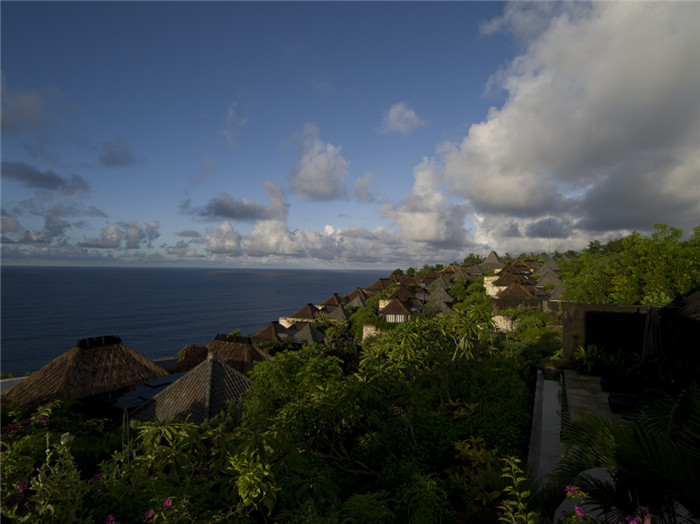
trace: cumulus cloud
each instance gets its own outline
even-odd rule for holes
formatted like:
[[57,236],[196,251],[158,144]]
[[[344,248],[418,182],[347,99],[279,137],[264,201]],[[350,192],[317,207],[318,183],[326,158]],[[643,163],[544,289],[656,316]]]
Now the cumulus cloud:
[[238,256],[242,254],[240,245],[241,241],[241,234],[232,227],[228,221],[224,221],[218,228],[210,229],[205,233],[204,238],[207,245],[207,252],[209,255]]
[[591,3],[584,8],[571,4],[553,6],[538,4],[508,6],[504,17],[488,26],[488,30],[511,30],[528,43],[527,51],[491,79],[509,94],[502,109],[492,108],[485,121],[471,126],[468,135],[444,156],[446,176],[453,191],[467,199],[479,214],[512,215],[525,219],[540,219],[552,213],[577,215],[577,227],[596,232],[626,228],[648,228],[653,221],[675,222],[678,216],[697,221],[700,216],[700,184],[696,183],[700,165],[696,144],[700,143],[700,68],[696,65],[700,35],[694,27],[700,13],[700,5],[692,3]]
[[376,200],[373,194],[368,190],[373,180],[373,175],[369,172],[364,172],[355,182],[353,187],[352,194],[355,199],[362,202],[372,202]]
[[94,238],[78,243],[78,247],[98,249],[116,249],[120,247],[124,235],[122,230],[116,225],[112,225],[103,229],[99,238]]
[[152,242],[160,236],[159,229],[161,225],[159,221],[149,221],[146,225],[145,231],[148,244],[148,247],[152,247]]
[[99,151],[99,159],[103,166],[112,168],[133,166],[143,161],[132,149],[128,144],[125,137],[118,135],[110,141],[103,141],[100,146]]
[[183,258],[192,258],[201,257],[204,255],[198,255],[196,249],[191,247],[186,241],[180,239],[175,246],[169,247],[165,250],[167,254],[172,255]]
[[464,224],[468,209],[465,203],[451,204],[445,194],[441,191],[442,175],[441,168],[434,159],[424,158],[422,162],[414,168],[414,185],[411,194],[397,205],[385,204],[382,209],[384,216],[391,218],[400,231],[402,238],[413,241],[456,246],[464,245],[466,241],[466,232]]
[[291,181],[291,190],[305,199],[319,201],[336,199],[344,196],[344,179],[348,170],[348,162],[340,153],[342,148],[322,141],[319,137],[319,130],[314,124],[307,124],[303,131],[296,164],[293,169],[293,175]]
[[385,114],[382,125],[383,133],[396,132],[406,135],[410,134],[414,130],[419,127],[425,125],[425,121],[419,118],[413,109],[409,108],[404,102],[399,102],[391,107]]
[[86,240],[77,244],[77,246],[82,248],[103,249],[121,249],[123,240],[125,249],[130,250],[140,249],[145,242],[148,247],[152,247],[151,242],[160,236],[159,229],[160,225],[160,221],[148,221],[145,228],[135,219],[128,222],[122,222],[103,228],[99,237]]

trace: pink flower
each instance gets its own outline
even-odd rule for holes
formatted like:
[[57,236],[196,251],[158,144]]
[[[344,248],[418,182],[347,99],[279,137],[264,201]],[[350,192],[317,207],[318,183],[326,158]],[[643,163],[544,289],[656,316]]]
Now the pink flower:
[[575,509],[576,514],[581,517],[586,516],[586,514],[582,507],[578,506],[576,506]]
[[115,518],[113,514],[112,516],[111,514],[106,517],[106,522],[109,523],[115,522]]
[[153,509],[149,509],[145,514],[144,517],[145,519],[149,519],[153,517],[155,515],[155,511]]
[[642,507],[641,510],[641,515],[645,517],[648,515],[649,515],[649,508],[647,507]]
[[164,501],[163,503],[163,507],[166,508],[167,508],[171,507],[172,503],[172,501],[171,497],[167,497]]
[[577,489],[572,487],[568,485],[567,484],[566,488],[565,488],[567,492],[573,494],[577,494],[578,492],[578,490]]

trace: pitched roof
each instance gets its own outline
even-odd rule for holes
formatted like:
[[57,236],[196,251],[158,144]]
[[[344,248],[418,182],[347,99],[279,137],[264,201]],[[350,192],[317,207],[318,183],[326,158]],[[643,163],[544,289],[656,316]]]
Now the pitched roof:
[[353,307],[360,308],[365,306],[365,299],[363,299],[361,295],[357,295],[345,306],[349,307]]
[[452,277],[451,281],[454,282],[459,279],[468,279],[469,275],[469,269],[467,268],[461,268],[457,271],[456,271]]
[[506,266],[497,274],[501,275],[506,273],[517,274],[528,274],[528,275],[532,273],[532,269],[530,265],[520,259],[517,259]]
[[556,301],[561,301],[563,297],[563,290],[564,292],[563,286],[556,286],[551,292],[549,298],[549,300]]
[[484,274],[484,271],[481,265],[475,265],[470,267],[467,271],[469,275],[474,276],[480,276]]
[[450,282],[446,279],[445,275],[440,275],[439,277],[432,282],[431,282],[430,286],[433,287],[439,287],[443,289],[446,289],[450,287]]
[[290,318],[305,320],[311,321],[315,318],[319,311],[317,307],[309,303],[301,308],[300,310],[293,314]]
[[251,337],[254,341],[258,340],[263,341],[271,341],[278,340],[282,334],[287,334],[287,329],[278,322],[280,321],[273,321],[264,328],[256,333]]
[[411,289],[406,286],[400,286],[389,298],[409,299],[414,298],[415,294]]
[[207,344],[207,348],[210,353],[215,353],[220,361],[243,373],[248,373],[256,363],[272,359],[269,354],[253,345],[250,340],[245,337],[238,337],[230,335],[220,335],[215,336],[215,340]]
[[304,325],[293,334],[289,337],[295,342],[303,344],[310,344],[316,342],[321,342],[325,339],[325,335],[309,323],[305,323]]
[[442,313],[448,313],[451,311],[451,307],[446,303],[442,301],[438,300],[437,301],[431,302],[428,303],[428,306],[433,308],[438,311]]
[[527,281],[527,277],[521,274],[506,272],[502,271],[499,275],[492,283],[492,285],[502,287],[506,287],[514,283],[523,283]]
[[407,275],[401,280],[402,285],[407,286],[419,286],[420,284],[419,280],[414,276],[412,275]]
[[430,283],[432,282],[441,276],[439,272],[433,269],[428,271],[424,276],[423,274],[422,281],[425,283]]
[[545,262],[541,267],[540,269],[548,269],[552,271],[559,271],[560,269],[559,263],[555,260],[553,259],[549,259],[545,261]]
[[[503,268],[504,266],[497,254],[493,251],[491,251],[484,261],[479,266],[482,272],[486,273],[486,272],[495,270]],[[472,273],[470,270],[470,274],[476,274]]]
[[446,274],[447,273],[453,273],[457,272],[460,268],[461,267],[454,264],[450,264],[442,269],[441,271],[440,269],[440,273]]
[[349,311],[342,306],[339,306],[330,312],[328,316],[329,320],[336,321],[348,321],[351,315]]
[[386,278],[380,278],[368,287],[366,289],[369,291],[374,292],[381,291],[385,289],[391,285],[390,279]]
[[400,299],[396,298],[391,300],[379,313],[382,315],[411,315],[410,306]]
[[324,301],[319,305],[323,306],[338,306],[347,303],[347,300],[336,293],[333,294],[333,295]]
[[355,299],[355,298],[359,296],[363,301],[369,298],[370,296],[365,290],[359,287],[357,287],[347,295],[347,298],[351,301]]
[[166,376],[167,372],[149,359],[123,344],[119,336],[107,336],[79,340],[74,348],[61,355],[2,394],[2,401],[16,402],[24,408],[37,406],[56,398],[79,399],[100,394],[112,393],[156,378]]
[[447,303],[451,303],[454,302],[454,298],[448,294],[446,290],[442,288],[437,288],[428,295],[428,300],[433,302],[439,301]]
[[558,285],[562,283],[561,278],[552,271],[548,271],[537,281],[537,285],[542,286],[554,284],[552,285]]
[[534,292],[533,286],[528,286],[518,283],[513,283],[497,294],[497,298],[502,299],[534,300],[539,300],[539,297],[536,296]]
[[208,358],[151,399],[131,414],[131,418],[144,421],[174,419],[184,419],[189,415],[189,420],[199,423],[214,416],[226,408],[228,402],[239,398],[250,385],[248,378],[241,373],[217,359],[215,353],[210,353]]

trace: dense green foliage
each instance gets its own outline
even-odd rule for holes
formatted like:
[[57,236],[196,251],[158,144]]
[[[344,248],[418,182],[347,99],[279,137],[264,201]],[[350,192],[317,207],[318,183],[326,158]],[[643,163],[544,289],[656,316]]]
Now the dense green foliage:
[[602,245],[598,242],[591,242],[588,248],[570,262],[561,265],[561,275],[565,284],[564,299],[573,302],[639,304],[665,306],[700,287],[700,226],[694,228],[692,238],[683,241],[683,230],[663,224],[656,224],[651,236],[645,237],[636,232],[621,239]]
[[[497,507],[509,482],[500,476],[504,456],[523,457],[526,452],[531,398],[530,375],[518,361],[495,357],[489,341],[490,318],[477,307],[463,305],[453,314],[440,314],[400,325],[363,343],[354,366],[347,366],[355,344],[346,327],[329,328],[331,342],[307,346],[298,351],[280,351],[273,360],[254,367],[251,386],[240,411],[234,409],[202,426],[186,422],[160,422],[129,425],[130,438],[120,447],[120,434],[106,431],[101,421],[79,421],[58,402],[46,408],[54,412],[47,420],[41,411],[23,425],[18,412],[12,415],[3,438],[2,516],[8,519],[33,522],[166,520],[170,522],[265,521],[365,522],[369,521],[433,522],[473,518],[495,523]],[[79,446],[87,431],[100,450],[89,461]]]

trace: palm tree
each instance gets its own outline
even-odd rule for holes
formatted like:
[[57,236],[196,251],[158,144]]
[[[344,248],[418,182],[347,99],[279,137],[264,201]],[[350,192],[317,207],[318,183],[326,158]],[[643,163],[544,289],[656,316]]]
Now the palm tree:
[[[697,384],[692,384],[676,398],[663,396],[646,403],[640,411],[625,418],[612,419],[588,413],[570,420],[565,426],[562,439],[566,445],[566,452],[555,473],[555,479],[561,484],[575,484],[585,491],[609,522],[619,522],[642,506],[648,506],[659,522],[673,523],[691,521],[688,517],[700,518],[700,402]],[[606,468],[610,475],[600,478],[586,472],[592,468]]]

